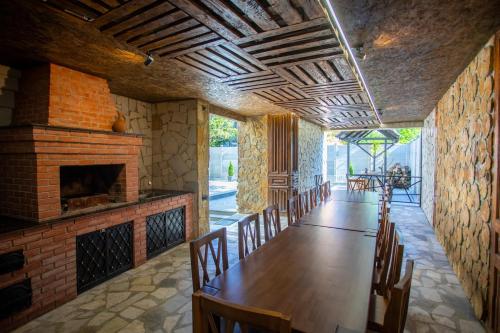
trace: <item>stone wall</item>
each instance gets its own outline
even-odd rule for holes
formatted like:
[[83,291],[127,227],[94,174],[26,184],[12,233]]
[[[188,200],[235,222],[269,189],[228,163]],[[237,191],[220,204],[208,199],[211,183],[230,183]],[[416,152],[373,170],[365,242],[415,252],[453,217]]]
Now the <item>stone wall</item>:
[[298,161],[299,183],[298,187],[300,192],[307,190],[315,185],[314,178],[315,175],[322,174],[323,164],[323,154],[324,134],[322,128],[319,126],[311,123],[302,119],[299,119],[298,128],[298,142],[299,146],[298,153]]
[[15,102],[15,93],[18,89],[19,84],[18,83],[20,76],[20,72],[9,67],[4,66],[0,65],[0,126],[7,126],[11,124],[12,118],[12,112],[14,108]]
[[204,110],[202,103],[195,99],[181,101],[158,103],[153,108],[152,122],[153,162],[153,188],[190,191],[195,193],[194,211],[197,212],[194,216],[196,222],[194,224],[196,234],[208,231],[208,203],[202,203],[202,196],[208,194],[208,112]]
[[434,109],[425,120],[422,130],[422,193],[421,206],[427,218],[428,221],[432,226],[433,222],[434,198],[435,163],[436,155],[436,127],[435,122],[436,118]]
[[262,209],[266,207],[268,203],[268,135],[267,116],[259,117],[248,117],[246,122],[239,122],[238,144],[239,148],[238,153],[239,166],[238,171],[238,191],[236,197],[239,213],[252,213],[257,212],[261,213]]
[[112,98],[116,106],[117,110],[125,116],[127,123],[128,132],[130,132],[144,135],[143,140],[143,146],[141,147],[139,159],[139,186],[140,190],[152,189],[153,172],[152,167],[153,162],[152,145],[152,121],[153,105],[149,103],[122,96],[112,94]]
[[451,264],[463,286],[465,293],[471,300],[477,318],[484,317],[487,301],[491,211],[493,115],[493,39],[491,39],[453,84],[438,103],[435,110],[437,119],[436,190],[436,207],[434,224],[437,237],[443,246]]

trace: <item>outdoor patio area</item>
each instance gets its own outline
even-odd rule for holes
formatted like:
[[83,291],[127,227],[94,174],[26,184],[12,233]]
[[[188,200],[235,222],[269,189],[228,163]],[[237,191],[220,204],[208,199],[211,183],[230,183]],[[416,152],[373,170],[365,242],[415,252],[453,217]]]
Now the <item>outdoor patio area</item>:
[[[107,333],[120,332],[133,333],[150,332],[155,333],[164,332],[171,333],[192,332],[191,296],[192,292],[189,249],[188,244],[183,244],[149,261],[140,267],[129,271],[95,288],[80,295],[74,300],[16,330],[17,333],[88,332],[98,332]],[[417,263],[413,278],[408,318],[405,332],[413,333],[428,332],[450,332],[479,333],[485,330],[475,318],[471,307],[462,289],[430,227],[421,208],[394,205],[391,210],[391,219],[396,223],[402,236],[406,257],[415,259]],[[237,223],[228,227],[228,250],[229,264],[232,265],[238,261],[238,240]],[[286,228],[286,218],[282,218],[282,227]]]

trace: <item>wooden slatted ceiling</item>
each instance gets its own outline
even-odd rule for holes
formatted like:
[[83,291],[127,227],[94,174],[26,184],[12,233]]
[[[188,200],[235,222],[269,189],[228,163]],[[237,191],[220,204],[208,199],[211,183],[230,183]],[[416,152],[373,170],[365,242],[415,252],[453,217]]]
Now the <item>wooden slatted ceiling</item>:
[[344,56],[340,45],[318,2],[313,0],[108,0],[47,0],[48,4],[77,16],[91,18],[91,24],[101,31],[146,53],[151,52],[155,56],[175,59],[178,64],[217,79],[237,90],[253,93],[262,98],[295,112],[305,118],[324,127],[344,128],[377,125],[376,117],[370,107],[366,93],[362,90]]

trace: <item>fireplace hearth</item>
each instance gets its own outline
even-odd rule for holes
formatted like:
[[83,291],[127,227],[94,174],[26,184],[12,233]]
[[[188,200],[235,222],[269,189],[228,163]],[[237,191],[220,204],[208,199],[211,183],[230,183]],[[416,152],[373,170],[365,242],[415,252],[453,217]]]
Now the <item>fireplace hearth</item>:
[[61,205],[62,211],[65,212],[88,208],[101,205],[120,202],[124,201],[123,191],[125,187],[124,164],[119,164],[115,165],[100,165],[78,166],[60,166],[60,183]]

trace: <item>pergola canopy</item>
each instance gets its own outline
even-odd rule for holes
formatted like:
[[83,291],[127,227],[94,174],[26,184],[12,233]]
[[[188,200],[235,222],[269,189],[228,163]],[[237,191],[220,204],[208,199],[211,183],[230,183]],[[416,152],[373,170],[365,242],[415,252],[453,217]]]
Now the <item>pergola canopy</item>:
[[[350,143],[357,144],[370,143],[370,141],[381,141],[390,144],[398,143],[400,135],[394,130],[390,129],[377,129],[375,130],[349,131],[343,131],[339,133],[336,137],[340,140]],[[377,132],[381,135],[376,137],[369,135],[373,132]]]

